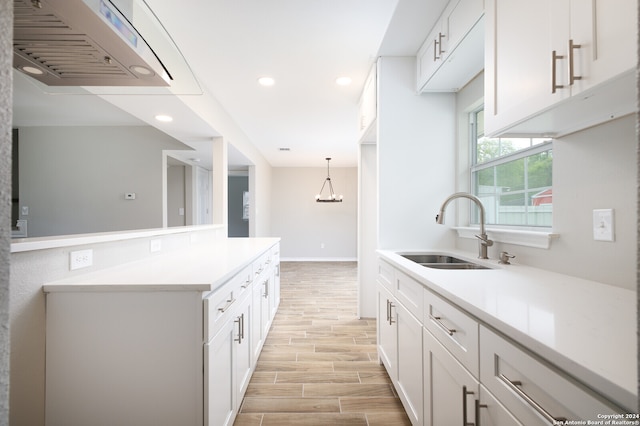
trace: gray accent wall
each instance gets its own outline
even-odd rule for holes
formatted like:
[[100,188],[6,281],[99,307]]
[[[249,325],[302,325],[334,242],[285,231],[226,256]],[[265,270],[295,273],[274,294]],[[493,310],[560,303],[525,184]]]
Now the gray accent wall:
[[249,237],[249,220],[243,219],[243,194],[250,189],[248,185],[249,181],[248,176],[228,176],[228,237]]
[[[28,207],[28,215],[20,218],[28,220],[28,236],[33,237],[154,228],[163,227],[163,150],[188,149],[185,145],[151,126],[87,127],[27,127],[19,129],[20,167],[20,207]],[[125,199],[125,193],[136,193],[136,198],[132,200]]]

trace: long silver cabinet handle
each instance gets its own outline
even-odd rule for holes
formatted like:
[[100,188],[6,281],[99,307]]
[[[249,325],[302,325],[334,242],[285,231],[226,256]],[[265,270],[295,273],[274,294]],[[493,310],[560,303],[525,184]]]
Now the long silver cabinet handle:
[[392,309],[396,307],[395,306],[390,300],[389,305],[389,324],[391,325],[395,323],[397,321],[394,321],[393,316]]
[[467,397],[468,395],[472,395],[475,393],[472,391],[468,391],[466,386],[465,384],[462,388],[462,395],[463,401],[462,399],[463,421],[463,426],[476,426],[477,424],[477,416],[476,419],[476,423],[468,423],[467,418]]
[[238,333],[237,338],[234,338],[234,341],[238,342],[240,344],[242,341],[242,321],[241,316],[238,316],[233,322],[238,324]]
[[557,68],[557,61],[558,59],[562,59],[565,57],[561,55],[558,55],[556,51],[554,49],[552,52],[552,81],[552,94],[556,93],[556,89],[564,88],[564,86],[562,85],[558,85],[556,80]]
[[479,399],[476,399],[475,402],[475,416],[476,422],[475,426],[481,426],[480,421],[480,408],[488,408],[488,405],[486,404],[481,404]]
[[580,80],[583,78],[580,76],[576,76],[574,73],[574,49],[578,49],[582,47],[580,44],[575,44],[573,40],[570,38],[568,47],[569,61],[569,85],[573,85],[576,80]]
[[537,402],[521,389],[522,382],[518,381],[513,381],[508,378],[502,373],[498,374],[498,378],[504,382],[507,386],[510,389],[514,392],[522,399],[547,420],[552,425],[558,424],[558,422],[565,422],[567,419],[563,417],[556,417],[552,415],[546,410]]
[[433,314],[429,314],[429,318],[435,323],[449,335],[451,336],[458,330],[454,329],[449,328],[441,322],[442,317],[431,315]]
[[232,298],[226,301],[228,302],[222,307],[217,309],[222,313],[224,313],[227,309],[228,311],[229,307],[237,300],[234,298]]

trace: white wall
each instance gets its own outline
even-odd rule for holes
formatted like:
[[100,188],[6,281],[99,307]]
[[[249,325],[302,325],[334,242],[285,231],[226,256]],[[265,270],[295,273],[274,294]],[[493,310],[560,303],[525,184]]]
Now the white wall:
[[[488,249],[490,258],[497,259],[499,252],[505,250],[517,256],[515,262],[630,289],[636,289],[636,272],[637,202],[636,187],[637,170],[636,159],[637,138],[635,129],[636,121],[635,116],[628,116],[555,140],[553,144],[553,231],[560,235],[558,240],[553,241],[549,250],[499,243]],[[592,235],[592,210],[612,207],[615,211],[616,242],[594,241]],[[465,118],[465,105],[482,98],[482,75],[458,95],[458,109],[461,119]],[[459,148],[463,154],[458,166],[458,189],[467,191],[469,187],[468,173],[464,170],[468,138],[463,132],[466,127],[463,123],[459,138]],[[457,247],[465,250],[476,251],[478,246],[474,240],[458,239]]]
[[379,248],[390,249],[404,249],[434,247],[446,248],[454,245],[452,237],[440,226],[435,223],[435,217],[443,200],[453,192],[454,184],[455,122],[454,118],[455,98],[453,94],[440,93],[418,94],[415,88],[415,57],[381,57],[378,62],[378,162]]
[[272,228],[273,236],[281,237],[281,259],[286,260],[356,260],[357,213],[357,168],[331,168],[331,178],[336,194],[343,194],[345,200],[341,203],[318,203],[314,200],[326,177],[326,168],[273,168],[272,191]]
[[376,284],[378,269],[376,252],[378,240],[377,215],[377,150],[375,145],[363,144],[359,148],[359,209],[358,220],[358,279],[359,285],[358,316],[365,318],[375,318],[377,313],[377,293]]
[[[29,207],[29,214],[20,218],[28,220],[29,237],[33,237],[162,227],[163,149],[186,149],[186,146],[154,128],[145,126],[87,127],[27,127],[19,129],[20,173],[20,205]],[[124,195],[127,191],[136,193],[136,200],[125,200]]]

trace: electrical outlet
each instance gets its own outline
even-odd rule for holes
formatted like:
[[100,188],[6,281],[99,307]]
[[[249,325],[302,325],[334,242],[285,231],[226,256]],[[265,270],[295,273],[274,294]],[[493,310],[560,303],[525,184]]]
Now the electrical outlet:
[[320,248],[323,249],[325,248],[325,244],[324,243],[320,243]]
[[82,250],[78,251],[70,252],[70,270],[75,270],[92,266],[93,262],[93,249],[88,249],[86,250]]

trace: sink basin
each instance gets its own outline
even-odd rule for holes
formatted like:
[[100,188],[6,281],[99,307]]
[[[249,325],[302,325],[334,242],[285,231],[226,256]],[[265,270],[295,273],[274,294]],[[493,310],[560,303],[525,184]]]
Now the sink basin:
[[437,254],[399,254],[403,257],[425,267],[436,269],[458,270],[461,269],[491,269],[484,266],[462,259],[447,255]]

